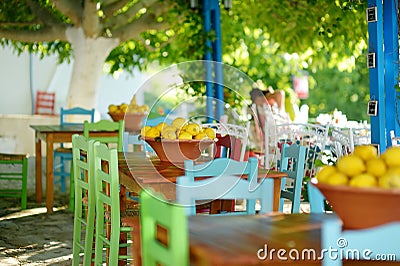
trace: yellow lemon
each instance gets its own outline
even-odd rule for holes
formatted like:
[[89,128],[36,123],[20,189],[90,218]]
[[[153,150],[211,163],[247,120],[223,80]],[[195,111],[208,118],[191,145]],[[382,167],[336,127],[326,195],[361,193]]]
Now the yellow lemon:
[[186,119],[182,117],[178,117],[176,118],[172,121],[171,126],[176,127],[174,128],[179,129],[186,123]]
[[358,175],[362,173],[366,170],[366,167],[364,161],[359,157],[355,155],[349,155],[341,157],[340,157],[337,162],[336,166],[339,171],[345,174],[350,177]]
[[175,129],[169,129],[165,130],[165,128],[162,133],[162,137],[163,139],[176,140],[177,138],[175,131]]
[[367,161],[373,158],[377,158],[378,157],[378,153],[376,147],[372,145],[360,145],[354,147],[354,151],[353,154],[361,158],[365,161]]
[[214,129],[212,128],[204,128],[204,131],[207,136],[211,139],[215,139],[216,137],[216,133]]
[[110,113],[114,113],[118,110],[118,106],[114,105],[115,104],[110,104],[108,107],[109,114]]
[[371,187],[376,187],[378,184],[377,179],[373,176],[369,174],[365,173],[354,176],[353,179],[352,177],[349,183],[349,186],[358,187],[366,187],[364,188]]
[[142,127],[140,132],[141,136],[146,136],[146,132],[150,129],[152,128],[149,126],[145,126],[143,127]]
[[184,131],[180,133],[178,137],[178,139],[183,140],[190,140],[192,139],[192,135],[189,133],[185,131]]
[[331,165],[326,165],[328,166],[325,166],[320,170],[317,172],[316,177],[318,181],[319,182],[323,183],[327,183],[327,181],[330,177],[332,175],[337,172],[337,171],[336,167]]
[[389,147],[381,156],[381,158],[383,158],[388,166],[391,167],[399,167],[400,165],[400,146],[391,146],[393,147]]
[[190,125],[189,123],[185,129],[185,131],[192,135],[193,136],[197,135],[201,131],[201,127],[197,124],[195,123],[191,123]]
[[194,136],[194,140],[195,139],[199,140],[208,138],[207,134],[203,131],[201,131],[201,132]]
[[144,136],[149,137],[153,138],[160,137],[161,134],[157,127],[151,127],[147,132],[146,130],[146,135]]
[[376,177],[379,177],[385,174],[387,170],[387,167],[385,162],[382,158],[378,157],[377,158],[373,158],[367,161],[366,164],[366,172]]
[[169,125],[165,122],[160,122],[156,127],[160,132],[162,132],[163,128],[168,126]]
[[331,175],[330,176],[326,181],[327,184],[334,185],[346,185],[348,183],[348,179],[346,175],[340,172],[336,172]]

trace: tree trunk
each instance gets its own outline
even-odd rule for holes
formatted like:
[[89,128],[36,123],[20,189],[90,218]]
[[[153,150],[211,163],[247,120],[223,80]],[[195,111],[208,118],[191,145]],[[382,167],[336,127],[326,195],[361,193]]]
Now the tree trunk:
[[71,79],[67,96],[66,107],[69,108],[78,106],[86,109],[97,108],[97,102],[99,87],[99,82],[104,64],[105,60],[109,54],[119,43],[119,39],[109,39],[101,37],[95,39],[86,37],[82,28],[69,28],[66,33],[68,41],[69,41],[74,52],[74,61]]

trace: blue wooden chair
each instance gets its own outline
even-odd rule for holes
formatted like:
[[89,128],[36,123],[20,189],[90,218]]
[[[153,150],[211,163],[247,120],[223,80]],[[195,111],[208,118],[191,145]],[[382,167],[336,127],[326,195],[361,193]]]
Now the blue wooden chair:
[[[246,212],[225,212],[219,214],[226,215],[249,214],[256,214],[255,208],[256,200],[260,200],[261,206],[260,213],[267,213],[272,211],[273,195],[273,179],[264,179],[258,183],[258,160],[254,157],[249,159],[249,162],[240,162],[225,158],[219,158],[207,163],[200,165],[192,165],[191,161],[186,162],[185,171],[185,176],[177,177],[177,202],[183,205],[187,215],[196,215],[196,201],[210,201],[218,199],[242,199],[246,200]],[[211,176],[211,177],[195,180],[194,176],[203,177]],[[247,179],[242,177],[243,174],[249,174]]]
[[[342,222],[338,216],[334,213],[323,220],[321,230],[321,250],[334,250],[334,253],[325,252],[322,265],[325,266],[343,266],[342,259],[361,260],[373,260],[381,259],[385,256],[388,261],[400,261],[400,235],[400,222],[394,222],[364,229],[343,229]],[[325,198],[321,192],[310,182],[308,185],[308,194],[310,202],[310,209],[312,213],[320,213],[324,212],[324,204]]]
[[[62,142],[59,147],[54,150],[54,185],[60,184],[62,193],[66,191],[66,177],[70,177],[70,172],[69,167],[66,167],[67,162],[71,162],[72,158],[72,149],[65,146]],[[83,125],[83,121],[88,120],[92,122],[94,121],[95,109],[90,110],[79,107],[73,107],[75,108],[67,109],[61,108],[60,113],[60,125],[65,126],[70,126]],[[76,122],[80,120],[82,122]]]
[[[167,202],[161,194],[157,194],[149,190],[142,190],[140,194],[141,205],[140,210],[142,261],[142,266],[153,266],[160,265],[171,266],[180,265],[182,266],[189,265],[189,247],[188,222],[183,207]],[[158,232],[166,232],[166,236],[160,238]]]
[[[291,213],[299,213],[300,209],[301,193],[303,182],[305,167],[306,147],[295,144],[290,145],[284,144],[282,148],[281,158],[280,163],[280,171],[287,173],[287,178],[282,178],[281,192],[281,196],[279,208],[280,211],[283,212],[284,200],[287,199],[291,201]],[[288,186],[287,183],[287,179],[290,179],[292,185]]]
[[[240,162],[236,160],[225,157],[220,157],[222,158],[217,158],[209,162],[201,164],[194,164],[194,161],[190,160],[186,160],[184,163],[185,175],[191,178],[191,180],[195,180],[196,177],[210,177],[219,175],[223,174],[232,175],[246,175],[250,176],[257,175],[258,171],[258,165],[255,158],[250,158],[248,162]],[[231,209],[229,210],[234,211],[235,207],[235,201],[229,200],[218,200],[210,202],[209,207],[200,204],[197,208],[199,212],[209,212],[210,214],[214,214],[224,210]]]

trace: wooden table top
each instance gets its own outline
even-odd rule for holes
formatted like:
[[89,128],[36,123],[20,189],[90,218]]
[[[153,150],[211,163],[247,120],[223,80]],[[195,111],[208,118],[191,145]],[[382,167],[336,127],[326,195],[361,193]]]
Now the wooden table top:
[[[159,160],[157,157],[147,158],[143,152],[120,152],[118,160],[119,162],[119,171],[125,175],[133,177],[141,183],[146,184],[165,182],[171,182],[175,183],[177,177],[184,175],[184,163],[173,163]],[[286,173],[274,171],[268,171],[267,169],[259,168],[259,178],[278,178],[287,177]]]
[[[320,229],[322,220],[328,217],[324,214],[294,214],[290,215],[284,214],[279,214],[275,215],[229,216],[197,216],[189,217],[189,224],[190,254],[192,265],[252,265],[267,264],[274,265],[280,263],[294,263],[298,265],[303,263],[319,265],[321,262],[317,259],[321,251],[320,242]],[[303,250],[314,250],[317,257],[311,260],[291,259],[289,254],[295,250],[299,251],[300,255]],[[287,253],[280,253],[281,259],[279,257],[277,252],[281,249]]]

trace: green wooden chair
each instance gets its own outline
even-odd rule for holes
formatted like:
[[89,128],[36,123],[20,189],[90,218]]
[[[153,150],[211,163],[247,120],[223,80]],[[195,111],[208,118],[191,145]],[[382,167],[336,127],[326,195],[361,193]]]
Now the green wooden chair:
[[90,265],[92,257],[95,220],[95,192],[93,170],[93,146],[94,140],[88,140],[82,135],[73,135],[72,141],[73,157],[72,161],[74,181],[75,196],[74,221],[73,248],[73,266],[81,265],[80,253],[83,251],[83,265]]
[[96,202],[96,216],[95,239],[95,265],[103,265],[104,262],[108,265],[118,265],[118,260],[130,261],[133,257],[127,254],[127,247],[131,245],[125,240],[131,235],[132,227],[124,226],[131,223],[125,220],[134,217],[125,217],[121,218],[119,178],[118,169],[118,151],[114,148],[109,148],[105,143],[96,142],[94,145],[94,167]]
[[[28,161],[28,156],[25,154],[0,154],[0,180],[5,180],[0,185],[4,184],[6,186],[4,188],[0,188],[0,197],[12,197],[21,198],[21,209],[25,210],[27,206],[27,183]],[[16,185],[17,183],[21,183],[21,185]]]
[[[182,266],[189,265],[189,249],[188,224],[184,209],[180,206],[167,202],[162,195],[153,193],[148,190],[143,189],[140,194],[140,200],[141,204],[140,211],[141,238],[142,260],[142,266],[154,266],[159,265],[170,266],[174,266],[178,265]],[[164,232],[167,234],[163,237],[157,238],[157,232]],[[163,241],[166,237],[167,241]]]
[[[84,133],[83,135],[87,138],[94,139],[102,143],[106,143],[108,144],[113,143],[117,144],[118,151],[121,152],[123,151],[123,136],[125,124],[124,125],[124,120],[119,120],[121,121],[116,122],[109,120],[100,120],[100,121],[92,123],[90,123],[87,121],[84,122]],[[118,135],[116,136],[92,136],[90,133],[94,131],[118,131]]]
[[[124,122],[123,120],[116,122],[108,120],[101,120],[97,122],[91,123],[87,121],[84,122],[84,135],[87,139],[91,139],[96,140],[103,143],[112,144],[116,144],[118,148],[118,152],[123,150],[123,142],[122,144],[124,129]],[[117,136],[92,136],[90,133],[94,131],[109,131],[111,132],[116,131],[118,132]],[[69,207],[70,211],[74,212],[74,195],[73,190],[70,190]],[[70,186],[73,187],[74,178],[72,173],[70,179]]]

